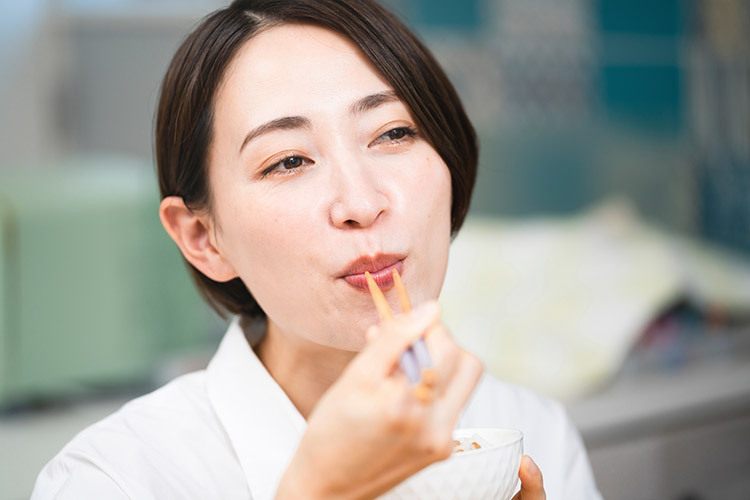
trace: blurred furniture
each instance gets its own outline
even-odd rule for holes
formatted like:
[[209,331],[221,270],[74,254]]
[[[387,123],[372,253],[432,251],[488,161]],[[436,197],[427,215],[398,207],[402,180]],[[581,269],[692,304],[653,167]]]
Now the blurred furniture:
[[750,323],[750,266],[747,260],[702,243],[676,237],[643,223],[623,205],[615,202],[573,218],[542,218],[526,221],[470,218],[453,244],[442,296],[443,318],[457,340],[482,358],[489,373],[568,402],[567,408],[584,438],[603,497],[609,500],[747,500],[750,489]]
[[610,386],[596,394],[567,405],[570,414],[583,436],[600,490],[606,500],[746,500],[750,491],[750,356],[750,328],[745,327],[744,331],[734,332],[733,340],[717,340],[717,332],[705,332],[708,336],[699,343],[711,346],[700,355],[668,366],[643,360],[638,353],[632,355],[622,372]]
[[109,158],[18,170],[0,169],[0,407],[53,397],[68,396],[94,390],[123,387],[134,384],[147,384],[166,355],[205,346],[219,340],[211,335],[210,316],[196,294],[176,248],[161,227],[158,218],[158,197],[152,166]]

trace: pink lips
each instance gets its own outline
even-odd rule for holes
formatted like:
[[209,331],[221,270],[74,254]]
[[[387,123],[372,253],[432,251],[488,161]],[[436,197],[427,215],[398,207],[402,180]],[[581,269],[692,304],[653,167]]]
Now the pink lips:
[[394,255],[379,254],[374,256],[363,256],[350,263],[343,272],[341,277],[351,285],[357,288],[369,293],[365,275],[365,271],[368,271],[381,290],[386,290],[392,288],[394,284],[392,272],[394,268],[401,274],[403,273],[403,257]]

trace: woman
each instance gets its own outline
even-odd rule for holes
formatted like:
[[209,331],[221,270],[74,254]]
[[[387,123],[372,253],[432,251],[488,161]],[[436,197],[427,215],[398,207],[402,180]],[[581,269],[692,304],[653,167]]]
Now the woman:
[[[467,211],[476,171],[477,152],[473,130],[450,83],[429,53],[396,19],[368,0],[244,0],[211,15],[185,40],[171,63],[162,86],[156,129],[156,154],[163,200],[159,209],[162,223],[185,257],[202,293],[216,309],[236,316],[207,370],[181,377],[156,392],[136,400],[73,439],[41,473],[32,498],[375,498],[422,468],[449,455],[454,426],[516,427],[524,431],[526,448],[545,472],[545,481],[533,459],[523,458],[519,499],[598,498],[583,446],[559,406],[481,375],[478,359],[456,345],[440,322],[436,300],[444,277],[450,239],[459,229]],[[419,400],[397,363],[401,353],[418,338],[426,339],[436,379],[430,401]],[[372,273],[394,309],[398,311],[390,270],[400,271],[417,309],[380,324],[364,281],[364,271]]]

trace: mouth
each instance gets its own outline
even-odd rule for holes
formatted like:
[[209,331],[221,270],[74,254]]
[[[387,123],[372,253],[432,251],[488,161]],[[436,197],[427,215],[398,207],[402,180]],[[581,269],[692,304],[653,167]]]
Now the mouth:
[[395,269],[401,274],[403,274],[403,266],[404,256],[382,254],[378,254],[373,256],[363,256],[349,263],[340,277],[350,285],[365,292],[370,293],[364,272],[368,271],[380,289],[384,291],[393,287],[394,285],[392,270]]

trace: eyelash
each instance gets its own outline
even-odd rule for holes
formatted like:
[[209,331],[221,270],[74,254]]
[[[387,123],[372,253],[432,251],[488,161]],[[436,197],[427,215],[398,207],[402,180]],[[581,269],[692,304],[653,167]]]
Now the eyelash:
[[[296,167],[288,168],[283,165],[290,160],[297,159],[310,163],[312,161],[300,155],[291,154],[284,157],[267,168],[261,174],[261,178],[265,178],[269,175],[293,175],[302,165]],[[418,132],[413,128],[406,126],[402,126],[391,129],[384,133],[372,142],[371,145],[376,143],[384,138],[390,142],[395,144],[399,144],[403,141],[417,136]],[[389,134],[402,133],[401,137],[393,138],[389,138]]]
[[418,135],[418,131],[408,126],[401,126],[389,130],[376,139],[373,144],[377,142],[381,139],[387,137],[395,132],[403,133],[404,135],[400,137],[395,139],[391,138],[390,141],[397,144],[403,141],[414,137]]
[[269,175],[289,175],[294,174],[297,169],[302,165],[296,167],[288,168],[284,167],[283,165],[290,160],[294,159],[298,159],[304,162],[310,162],[312,161],[300,155],[294,154],[290,154],[281,159],[270,166],[261,173],[261,178],[265,177]]

